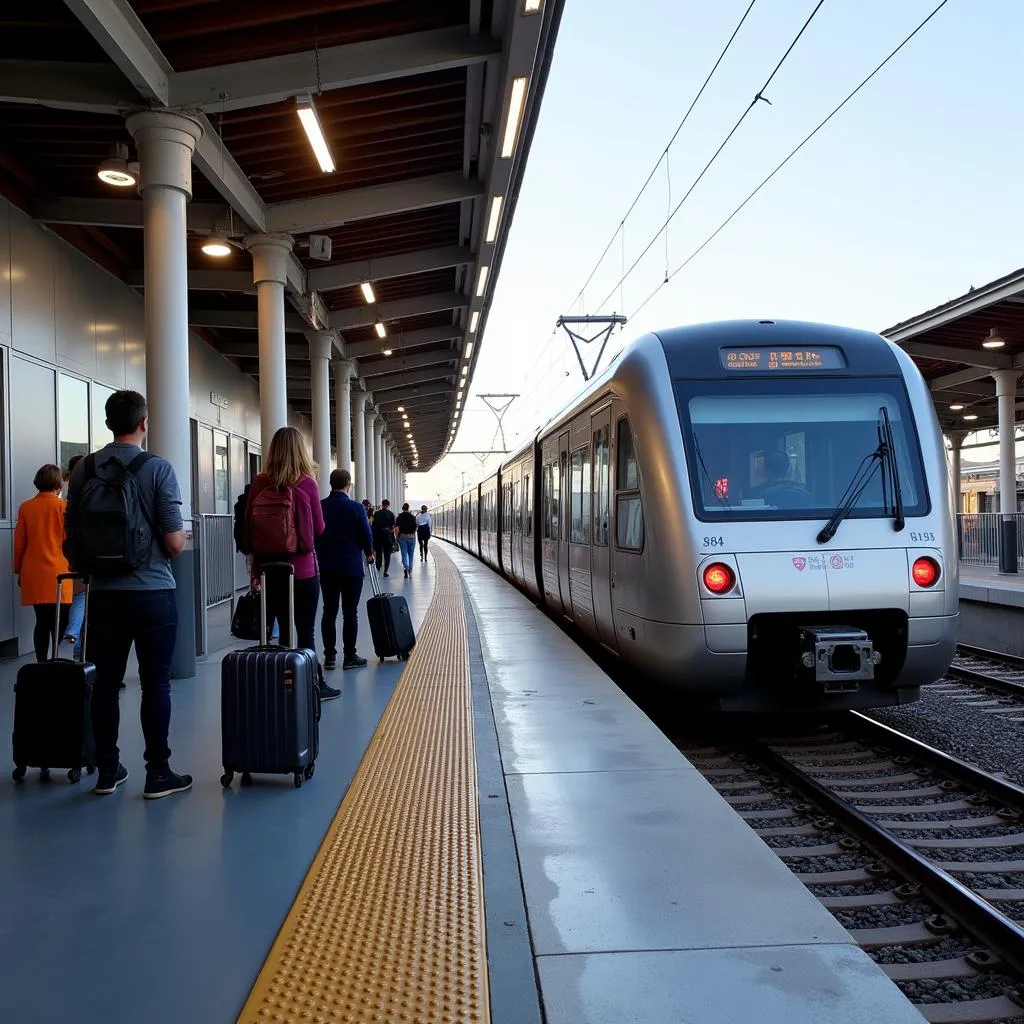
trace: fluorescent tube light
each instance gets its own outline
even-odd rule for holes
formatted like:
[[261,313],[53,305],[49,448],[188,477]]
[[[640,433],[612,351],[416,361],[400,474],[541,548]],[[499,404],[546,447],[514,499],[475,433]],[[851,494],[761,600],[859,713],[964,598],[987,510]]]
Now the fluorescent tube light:
[[376,301],[374,290],[371,282],[367,281],[361,283],[361,289],[366,302],[373,305]]
[[486,243],[492,243],[496,240],[502,207],[503,197],[499,195],[493,197],[488,226],[485,238]]
[[375,325],[375,330],[379,338],[383,339],[386,335],[386,328],[382,321],[377,321]]
[[335,164],[331,154],[311,97],[307,94],[296,97],[297,112],[301,123],[321,169],[325,173],[332,173],[335,169]]
[[474,311],[471,316],[469,327],[469,333],[475,333],[477,328],[480,316],[480,311]]
[[471,358],[474,347],[474,344],[471,340],[467,345],[466,349],[465,358],[467,361]]
[[476,294],[478,297],[483,295],[485,291],[489,267],[488,265],[482,265],[479,270]]
[[503,143],[500,156],[504,158],[510,158],[515,150],[517,136],[524,105],[527,81],[527,77],[518,77],[513,80],[508,113]]

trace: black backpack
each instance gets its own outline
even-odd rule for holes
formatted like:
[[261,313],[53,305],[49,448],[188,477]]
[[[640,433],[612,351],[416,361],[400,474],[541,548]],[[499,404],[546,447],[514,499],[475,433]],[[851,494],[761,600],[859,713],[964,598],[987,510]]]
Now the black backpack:
[[252,554],[246,526],[246,512],[248,496],[251,488],[251,483],[246,485],[243,492],[236,500],[234,507],[234,522],[233,533],[237,551],[246,556]]
[[156,531],[140,490],[137,475],[142,466],[156,456],[143,451],[126,466],[113,456],[100,466],[103,475],[97,474],[96,453],[85,457],[83,479],[74,504],[74,523],[64,543],[64,551],[74,571],[92,576],[111,577],[131,574],[147,562]]

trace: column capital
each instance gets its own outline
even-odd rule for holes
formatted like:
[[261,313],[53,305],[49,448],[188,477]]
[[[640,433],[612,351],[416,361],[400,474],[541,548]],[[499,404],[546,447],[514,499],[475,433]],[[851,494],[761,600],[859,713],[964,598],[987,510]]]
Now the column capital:
[[353,412],[356,414],[361,414],[365,412],[365,408],[368,396],[365,391],[356,390],[351,391],[351,399],[353,406]]
[[379,438],[383,439],[385,424],[382,416],[379,416],[375,422],[374,429]]
[[967,430],[951,430],[946,432],[946,436],[949,440],[953,450],[959,450],[962,446],[966,438],[972,432]]
[[270,281],[285,285],[287,278],[287,258],[292,251],[294,244],[294,239],[291,235],[282,233],[274,234],[248,234],[243,240],[243,245],[253,256],[253,276],[254,284]]
[[308,331],[305,335],[309,344],[310,360],[320,359],[330,360],[333,350],[335,338],[335,333],[330,331]]
[[131,114],[126,120],[126,126],[135,141],[139,156],[140,174],[138,191],[141,195],[149,186],[163,186],[178,189],[191,199],[192,192],[192,155],[203,134],[202,124],[194,118],[177,112],[148,110]]
[[345,358],[332,360],[332,364],[336,380],[348,383],[355,375],[356,365],[354,360]]

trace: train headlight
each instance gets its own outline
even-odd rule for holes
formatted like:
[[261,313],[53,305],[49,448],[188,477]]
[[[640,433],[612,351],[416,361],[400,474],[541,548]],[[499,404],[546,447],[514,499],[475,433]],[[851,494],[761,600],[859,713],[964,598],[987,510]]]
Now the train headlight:
[[934,559],[927,557],[918,557],[912,565],[912,578],[915,584],[920,587],[927,588],[932,586],[940,579],[940,567]]
[[702,579],[707,590],[716,595],[723,595],[734,587],[736,580],[735,574],[731,567],[723,563],[712,563],[703,570]]

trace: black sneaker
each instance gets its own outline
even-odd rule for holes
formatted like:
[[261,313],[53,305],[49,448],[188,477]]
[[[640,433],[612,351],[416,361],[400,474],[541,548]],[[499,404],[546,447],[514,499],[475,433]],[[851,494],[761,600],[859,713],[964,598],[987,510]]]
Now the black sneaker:
[[114,771],[102,771],[99,773],[96,785],[92,792],[97,795],[108,795],[114,793],[116,789],[127,780],[129,776],[129,772],[123,765],[119,763]]
[[404,572],[404,578],[409,578],[410,573],[408,568],[407,570],[407,568],[403,570]]
[[323,702],[337,698],[341,695],[341,691],[324,683],[322,683],[319,688],[320,700]]
[[354,669],[364,667],[368,664],[367,659],[355,655],[355,656],[345,658],[343,665],[343,670]]
[[324,659],[324,670],[332,670],[336,668],[336,658],[330,657]]
[[144,790],[144,799],[158,799],[191,789],[193,782],[192,776],[186,774],[178,775],[168,768],[157,772],[147,772],[147,778]]
[[388,578],[389,576],[389,572],[385,571],[383,574],[383,577]]

